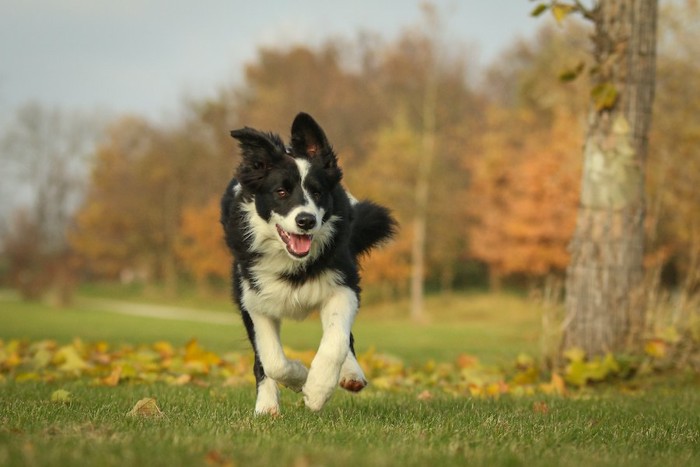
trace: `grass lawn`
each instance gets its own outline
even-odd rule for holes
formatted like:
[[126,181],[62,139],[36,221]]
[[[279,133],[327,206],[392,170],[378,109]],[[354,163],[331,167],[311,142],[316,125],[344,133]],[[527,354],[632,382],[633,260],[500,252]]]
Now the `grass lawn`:
[[[253,417],[254,387],[227,387],[221,384],[175,386],[124,381],[115,387],[93,386],[88,379],[66,379],[49,383],[17,382],[0,374],[0,466],[142,465],[301,466],[332,465],[498,465],[511,466],[588,465],[681,466],[700,465],[700,394],[697,375],[679,381],[655,383],[629,393],[602,386],[565,397],[504,395],[496,399],[449,396],[434,390],[428,398],[418,397],[418,390],[395,393],[371,386],[356,396],[339,390],[320,414],[309,413],[300,403],[301,396],[283,389],[281,418]],[[427,304],[432,323],[420,327],[400,319],[405,303],[364,308],[355,327],[360,352],[370,346],[410,362],[452,360],[461,353],[470,353],[491,364],[514,358],[520,351],[537,355],[539,319],[537,308],[514,296],[458,295],[450,297],[431,297]],[[241,324],[220,324],[130,316],[101,310],[95,301],[78,301],[75,307],[61,310],[6,299],[0,302],[0,340],[13,338],[100,341],[137,344],[166,340],[179,347],[194,336],[205,348],[220,352],[249,350]],[[284,342],[297,349],[315,349],[320,333],[320,323],[314,320],[283,326]],[[165,416],[158,418],[131,417],[126,415],[140,398],[155,397]],[[59,388],[70,392],[70,401],[54,402],[51,395]]]
[[[253,418],[253,388],[241,389],[186,387],[172,387],[158,384],[101,388],[75,383],[60,386],[71,392],[71,403],[50,402],[55,385],[4,383],[0,397],[0,465],[88,465],[113,466],[134,465],[175,466],[218,465],[259,466],[372,465],[422,466],[467,465],[541,466],[562,465],[700,466],[700,395],[695,388],[682,388],[636,396],[613,394],[580,400],[556,398],[502,398],[494,401],[465,398],[437,398],[421,402],[412,396],[375,393],[355,396],[338,392],[321,414],[311,413],[298,405],[299,395],[283,391],[283,416],[275,418]],[[134,418],[126,415],[137,400],[154,396],[165,415],[160,418]]]

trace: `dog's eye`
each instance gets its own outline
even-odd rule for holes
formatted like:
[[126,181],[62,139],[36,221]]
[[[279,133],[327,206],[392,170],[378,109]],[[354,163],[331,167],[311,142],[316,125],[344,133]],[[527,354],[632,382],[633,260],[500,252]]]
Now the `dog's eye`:
[[276,191],[276,193],[279,199],[284,199],[288,197],[289,195],[288,191],[283,188],[278,188]]
[[320,201],[322,196],[321,192],[317,191],[313,191],[315,192],[312,192],[312,196],[316,202]]

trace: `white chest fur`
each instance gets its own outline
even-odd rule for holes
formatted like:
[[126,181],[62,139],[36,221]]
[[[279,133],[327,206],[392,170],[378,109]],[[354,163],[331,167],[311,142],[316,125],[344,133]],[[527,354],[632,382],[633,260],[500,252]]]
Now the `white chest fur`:
[[306,318],[310,312],[323,306],[326,302],[340,288],[337,271],[328,271],[315,278],[298,285],[293,284],[274,274],[258,273],[256,282],[257,286],[254,290],[247,281],[243,281],[243,289],[242,300],[243,304],[249,311],[274,318],[285,318],[299,320]]

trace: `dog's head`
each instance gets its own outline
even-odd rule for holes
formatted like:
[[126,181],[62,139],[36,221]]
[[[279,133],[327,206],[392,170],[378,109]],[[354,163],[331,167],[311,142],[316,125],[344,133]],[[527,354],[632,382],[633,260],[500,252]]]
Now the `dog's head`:
[[262,132],[248,127],[232,131],[231,135],[239,141],[242,153],[242,161],[236,173],[236,177],[244,193],[250,197],[250,202],[262,222],[257,222],[255,226],[259,240],[283,248],[294,259],[305,259],[315,248],[320,248],[332,231],[333,191],[342,178],[342,173],[337,164],[337,158],[322,129],[309,114],[299,113],[292,124],[291,146],[287,148],[277,135]]

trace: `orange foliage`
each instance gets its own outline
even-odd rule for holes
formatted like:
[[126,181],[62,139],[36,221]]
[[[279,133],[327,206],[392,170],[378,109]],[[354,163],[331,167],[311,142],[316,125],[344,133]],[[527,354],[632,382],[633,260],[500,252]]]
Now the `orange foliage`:
[[229,277],[231,264],[231,256],[225,244],[219,222],[220,209],[218,199],[213,197],[203,206],[188,206],[183,209],[180,226],[180,238],[176,245],[176,252],[185,267],[195,278],[199,282],[212,278],[220,278],[224,279]]
[[582,138],[580,127],[571,114],[557,113],[548,128],[538,128],[536,118],[530,112],[504,113],[494,110],[490,115],[492,130],[484,136],[482,156],[474,162],[473,172],[474,176],[469,198],[469,210],[475,222],[470,231],[471,254],[487,263],[495,274],[501,276],[514,273],[522,273],[539,276],[564,269],[568,263],[567,245],[574,230],[578,200],[580,171],[579,155]]

